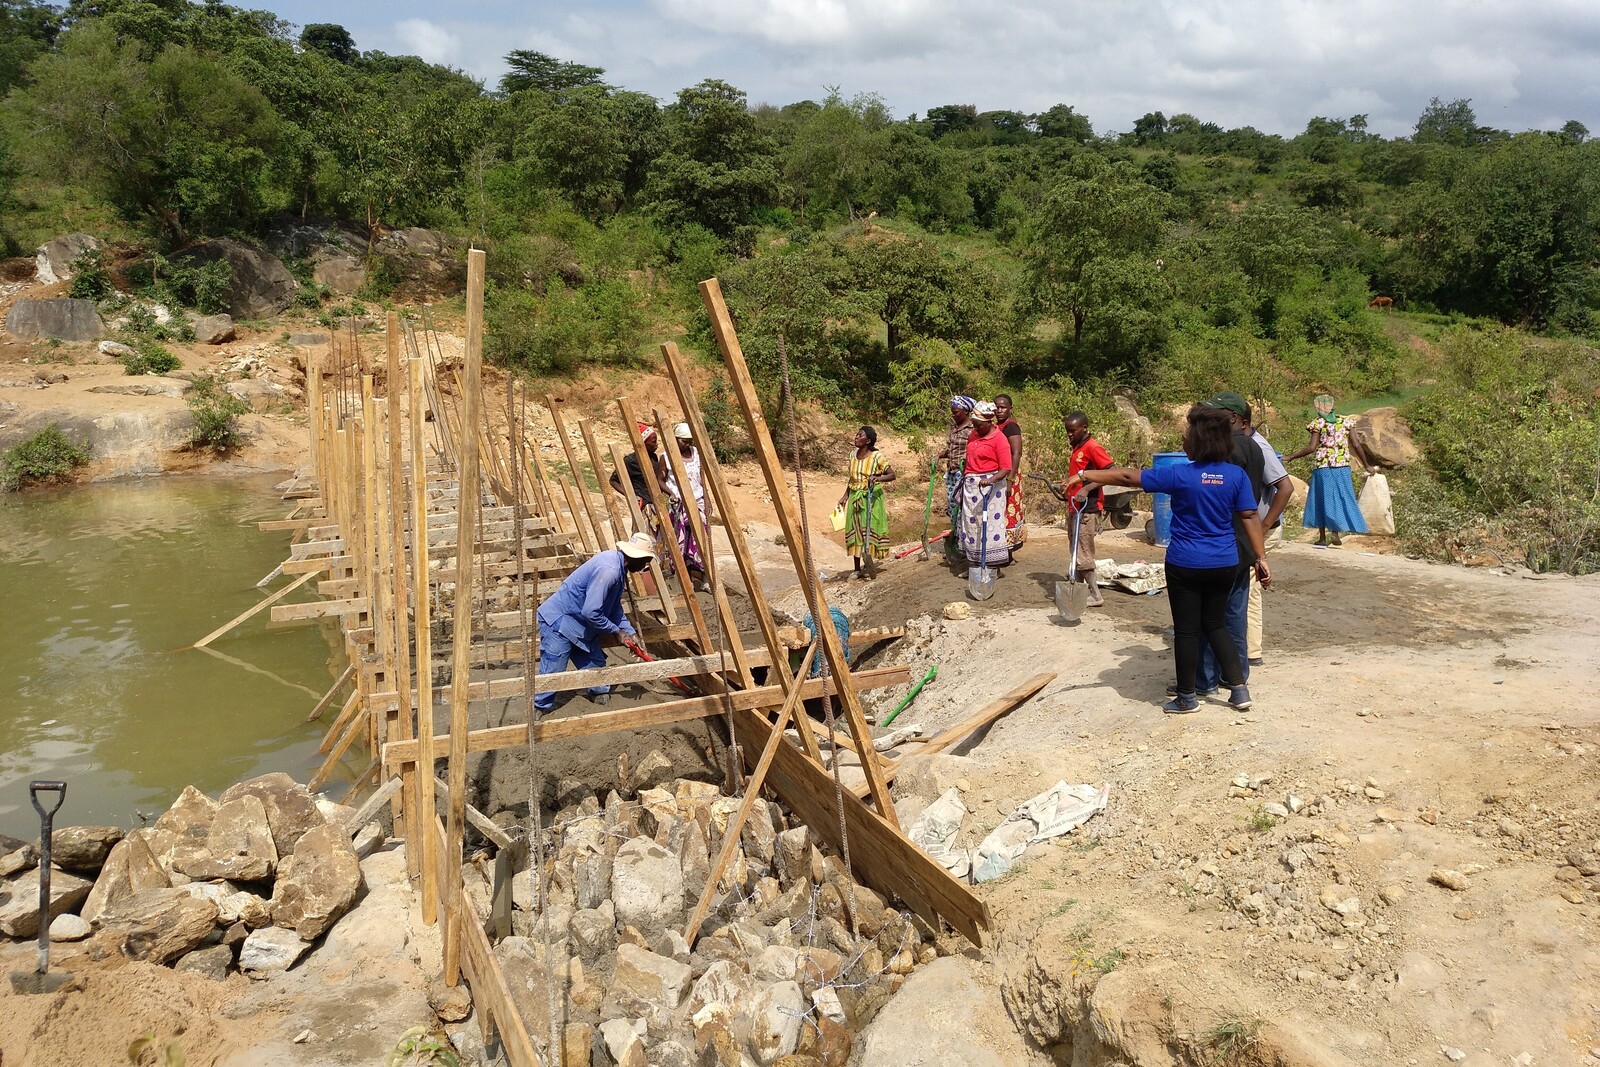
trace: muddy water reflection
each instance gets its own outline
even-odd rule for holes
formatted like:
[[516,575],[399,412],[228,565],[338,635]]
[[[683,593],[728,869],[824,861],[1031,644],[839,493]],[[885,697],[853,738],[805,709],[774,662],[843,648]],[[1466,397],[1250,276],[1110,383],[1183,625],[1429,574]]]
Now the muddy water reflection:
[[315,748],[324,727],[303,720],[334,675],[329,635],[317,624],[269,631],[264,613],[213,644],[216,654],[179,650],[255,603],[264,593],[252,587],[286,555],[289,535],[260,533],[256,521],[281,517],[287,509],[270,487],[278,479],[205,477],[122,482],[0,497],[0,832],[32,838],[38,822],[26,796],[29,778],[63,778],[69,782],[67,802],[56,822],[139,825],[134,811],[158,812],[188,783],[211,792],[256,773],[282,769],[303,780],[318,763]]

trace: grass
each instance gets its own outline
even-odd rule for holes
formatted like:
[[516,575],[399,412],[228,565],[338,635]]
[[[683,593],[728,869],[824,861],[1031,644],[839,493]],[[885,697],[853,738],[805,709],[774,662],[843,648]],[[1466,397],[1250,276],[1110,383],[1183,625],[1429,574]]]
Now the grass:
[[52,423],[44,429],[0,454],[0,490],[15,491],[27,486],[71,481],[74,470],[90,461],[90,454],[87,448],[71,440],[56,424]]
[[1275,816],[1267,812],[1262,804],[1256,804],[1251,809],[1246,824],[1250,830],[1260,833],[1268,831],[1275,827],[1278,821]]
[[1220,1021],[1203,1035],[1211,1051],[1211,1056],[1208,1063],[1217,1067],[1238,1063],[1258,1042],[1259,1034],[1266,1021],[1260,1018],[1243,1019],[1229,1018]]
[[1103,975],[1112,972],[1126,957],[1125,949],[1115,946],[1103,951],[1097,949],[1089,922],[1085,921],[1079,923],[1068,936],[1072,946],[1069,958],[1075,974],[1091,972]]

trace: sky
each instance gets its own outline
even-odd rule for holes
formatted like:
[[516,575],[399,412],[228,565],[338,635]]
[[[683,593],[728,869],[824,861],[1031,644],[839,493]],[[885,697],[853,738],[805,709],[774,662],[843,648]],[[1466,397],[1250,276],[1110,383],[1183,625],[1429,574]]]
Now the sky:
[[1554,129],[1575,118],[1600,136],[1600,3],[1595,0],[1086,0],[538,0],[452,0],[444,4],[398,0],[252,0],[294,23],[335,22],[347,27],[360,49],[411,55],[462,69],[493,87],[505,70],[503,56],[519,47],[606,69],[605,81],[669,101],[679,89],[716,77],[744,89],[753,104],[820,100],[835,86],[846,96],[875,92],[899,119],[951,102],[1034,113],[1063,102],[1089,117],[1097,133],[1128,131],[1145,112],[1189,113],[1207,121],[1293,136],[1313,117],[1368,116],[1370,131],[1388,136],[1408,135],[1431,98],[1469,98],[1480,124],[1511,130]]

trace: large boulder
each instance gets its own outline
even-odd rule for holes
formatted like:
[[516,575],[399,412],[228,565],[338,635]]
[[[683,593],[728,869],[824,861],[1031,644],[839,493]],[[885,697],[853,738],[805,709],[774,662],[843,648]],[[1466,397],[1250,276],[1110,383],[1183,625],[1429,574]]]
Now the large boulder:
[[166,965],[197,948],[212,931],[218,916],[217,905],[192,895],[183,888],[149,889],[132,895],[107,909],[97,920],[98,930],[90,947],[91,958],[102,959],[115,955]]
[[83,917],[92,921],[100,916],[106,909],[137,892],[168,887],[170,883],[168,875],[147,843],[147,832],[136,830],[113,847],[81,909]]
[[1118,412],[1133,430],[1144,452],[1152,452],[1158,437],[1150,420],[1139,412],[1133,402],[1125,396],[1117,395],[1113,397],[1113,403]]
[[348,296],[360,290],[366,284],[366,270],[361,260],[355,256],[331,251],[325,258],[318,258],[313,267],[313,280],[339,295]]
[[208,830],[204,846],[184,845],[175,850],[173,865],[178,872],[200,880],[262,881],[270,878],[278,865],[278,855],[263,802],[257,795],[244,794],[220,804]]
[[223,313],[214,315],[196,316],[191,321],[196,341],[203,344],[218,345],[233,341],[236,337],[236,329],[232,317]]
[[1350,418],[1350,439],[1374,465],[1388,469],[1403,468],[1415,464],[1422,456],[1413,439],[1409,426],[1395,407],[1377,407]]
[[[750,1047],[761,1064],[771,1064],[779,1058],[793,1053],[798,1045],[802,1021],[808,1007],[799,983],[788,981],[767,986],[759,990],[744,1010],[748,1011],[751,1030]],[[868,1058],[869,1063],[879,1062]],[[937,1062],[960,1062],[945,1060]]]
[[169,832],[175,836],[174,844],[204,845],[208,836],[211,824],[218,810],[218,804],[193,786],[187,786],[174,803],[150,828],[158,832]]
[[122,828],[111,826],[71,826],[52,832],[52,862],[60,868],[82,874],[93,874],[99,871],[113,848],[125,836]]
[[396,280],[394,294],[403,300],[433,295],[452,295],[461,291],[465,283],[465,259],[449,236],[438,231],[414,227],[392,230],[378,241],[374,249],[375,257],[368,265],[378,264],[385,273]]
[[674,926],[682,917],[685,895],[683,873],[676,856],[666,848],[646,838],[635,837],[620,846],[612,865],[611,892],[619,923],[637,928],[647,939],[652,938],[669,926]]
[[73,233],[57,237],[37,248],[35,263],[35,278],[40,284],[48,285],[69,279],[74,275],[73,263],[84,253],[101,247],[100,242],[89,234]]
[[300,839],[308,830],[327,824],[327,820],[319,810],[316,803],[307,789],[283,772],[273,772],[232,785],[220,795],[219,802],[225,803],[246,795],[256,796],[262,801],[278,855],[282,857],[291,855]]
[[280,259],[234,238],[217,238],[203,243],[185,252],[179,259],[186,265],[199,267],[218,262],[227,263],[232,272],[226,310],[236,319],[259,319],[273,316],[289,307],[298,285]]
[[308,830],[299,840],[292,855],[280,865],[271,902],[271,917],[276,926],[293,929],[304,941],[313,941],[335,923],[352,904],[363,883],[359,861],[344,830],[329,824]]
[[74,298],[23,298],[14,302],[7,316],[5,329],[13,336],[24,339],[51,338],[63,341],[80,342],[95,340],[101,335],[102,326],[95,304],[90,300]]
[[941,958],[915,971],[860,1036],[860,1062],[882,1067],[906,1067],[927,1063],[959,1063],[977,1067],[996,1067],[1028,1060],[1022,1036],[1006,1026],[994,1026],[992,1020],[1006,1018],[1006,1009],[997,990],[978,983],[967,960],[956,956]]
[[690,966],[631,944],[623,944],[617,949],[613,979],[608,985],[602,1015],[641,1017],[664,1025],[668,1022],[690,988],[692,970]]
[[[36,867],[12,879],[0,891],[0,933],[16,938],[35,937],[39,928],[39,871]],[[78,908],[88,894],[92,884],[87,880],[62,871],[52,871],[48,909],[50,919]]]
[[238,961],[239,970],[252,977],[264,977],[287,970],[309,950],[310,945],[291,930],[275,926],[269,926],[250,933],[242,945]]

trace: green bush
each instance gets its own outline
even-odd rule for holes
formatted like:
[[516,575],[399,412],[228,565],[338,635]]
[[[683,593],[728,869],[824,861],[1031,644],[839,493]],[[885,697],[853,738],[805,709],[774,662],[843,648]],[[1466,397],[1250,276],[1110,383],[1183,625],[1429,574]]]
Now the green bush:
[[717,459],[724,463],[734,462],[751,451],[741,415],[732,401],[725,380],[719,375],[714,377],[708,387],[698,399],[703,421]]
[[0,487],[7,491],[15,491],[29,485],[45,484],[69,481],[75,469],[89,461],[90,455],[86,448],[74,442],[54,423],[0,454]]
[[125,374],[132,375],[154,374],[161,375],[181,368],[181,361],[169,350],[158,342],[143,337],[134,339],[135,355],[124,359]]
[[193,415],[194,424],[189,447],[198,450],[209,450],[218,454],[227,453],[239,443],[237,433],[237,417],[248,412],[249,408],[243,401],[226,392],[214,377],[205,376],[198,379],[186,399]]
[[110,271],[105,261],[104,253],[99,248],[85,250],[71,262],[73,273],[68,292],[69,297],[99,300],[115,292]]

